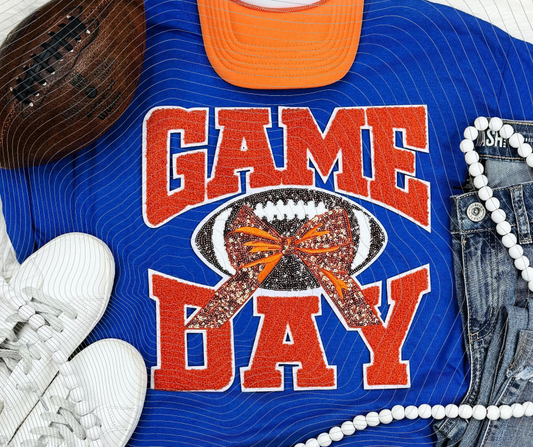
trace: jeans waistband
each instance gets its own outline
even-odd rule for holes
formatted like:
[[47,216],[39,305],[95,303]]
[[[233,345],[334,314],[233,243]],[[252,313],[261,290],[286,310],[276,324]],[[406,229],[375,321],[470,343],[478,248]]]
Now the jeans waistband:
[[[495,158],[497,159],[522,161],[523,159],[518,154],[515,148],[509,147],[506,140],[499,136],[499,133],[491,130],[488,130],[480,133],[476,142],[476,149],[479,154],[481,159]],[[525,137],[525,141],[533,146],[533,121],[521,121],[503,120],[504,124],[508,124],[512,125],[515,131],[520,133]]]
[[[533,182],[529,182],[509,187],[494,189],[494,196],[500,200],[500,207],[506,214],[507,218],[513,229],[520,233],[528,232],[527,227],[531,226],[531,231],[533,234]],[[490,217],[490,214],[479,199],[476,192],[472,192],[465,194],[452,197],[451,233],[459,233],[485,231],[495,230],[495,224]],[[470,219],[468,210],[477,203],[480,204],[485,215],[481,220],[477,222]],[[528,235],[524,239],[529,239]]]

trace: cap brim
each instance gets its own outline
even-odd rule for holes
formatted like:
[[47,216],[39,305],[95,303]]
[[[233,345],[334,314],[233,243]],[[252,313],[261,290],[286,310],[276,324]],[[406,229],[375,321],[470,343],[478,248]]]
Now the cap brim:
[[198,4],[205,47],[210,62],[219,76],[231,84],[242,87],[260,89],[277,89],[317,87],[327,85],[337,81],[345,75],[353,64],[359,41],[364,0],[328,0],[312,7],[284,12],[248,7],[231,0],[198,0]]

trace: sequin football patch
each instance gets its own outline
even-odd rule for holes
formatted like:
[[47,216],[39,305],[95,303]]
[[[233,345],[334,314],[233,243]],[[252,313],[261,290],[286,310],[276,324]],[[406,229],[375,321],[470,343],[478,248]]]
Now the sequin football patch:
[[[386,232],[380,222],[370,213],[359,205],[344,197],[328,191],[309,188],[290,188],[271,189],[242,197],[225,204],[213,212],[202,221],[193,235],[192,245],[199,256],[215,271],[225,277],[230,277],[236,274],[239,269],[232,258],[236,255],[232,250],[228,235],[235,231],[235,223],[244,206],[250,210],[257,219],[288,243],[294,238],[304,225],[312,219],[335,209],[344,210],[349,227],[347,237],[350,241],[350,250],[335,253],[337,257],[342,255],[346,266],[346,273],[352,276],[359,274],[371,264],[384,250],[387,240]],[[321,286],[320,281],[302,258],[288,247],[284,254],[261,283],[260,288],[279,291],[297,291],[314,289]],[[272,252],[262,251],[261,256],[271,256]],[[328,242],[333,246],[337,243],[332,240]]]

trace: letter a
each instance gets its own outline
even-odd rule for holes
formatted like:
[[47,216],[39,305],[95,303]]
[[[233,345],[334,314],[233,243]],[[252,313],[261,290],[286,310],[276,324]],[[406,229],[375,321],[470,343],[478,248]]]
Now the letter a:
[[[261,315],[261,322],[251,358],[249,367],[241,369],[242,391],[284,391],[284,364],[297,365],[293,370],[293,390],[324,389],[336,388],[336,367],[328,365],[314,316],[320,314],[320,298],[316,296],[296,297],[276,297],[258,296],[255,302],[256,306],[255,315]],[[287,335],[290,330],[291,342],[287,343]]]

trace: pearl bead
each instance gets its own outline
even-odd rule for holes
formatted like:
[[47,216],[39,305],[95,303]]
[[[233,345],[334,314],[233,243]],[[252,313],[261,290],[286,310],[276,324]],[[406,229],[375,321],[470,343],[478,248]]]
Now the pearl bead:
[[37,330],[37,334],[40,340],[44,342],[52,337],[54,333],[51,327],[44,325],[46,326],[42,326]]
[[533,167],[533,154],[531,154],[526,157],[526,162],[529,167]]
[[[523,135],[519,133],[514,133],[509,139],[509,145],[514,148],[518,148],[519,149],[521,145],[523,145],[525,139]],[[520,150],[517,151],[520,153]],[[528,152],[531,153],[531,152],[532,151]],[[527,153],[526,156],[528,155]]]
[[467,139],[472,140],[472,141],[476,140],[479,134],[478,130],[474,127],[472,126],[470,126],[466,128],[464,132],[464,138]]
[[474,405],[473,410],[472,417],[477,420],[484,420],[487,415],[487,409],[482,405]]
[[500,202],[498,198],[494,197],[492,197],[485,202],[485,205],[486,209],[490,212],[492,212],[500,208]]
[[353,423],[354,427],[358,430],[362,430],[366,429],[369,424],[368,423],[366,417],[362,415],[358,415],[353,419]]
[[306,447],[320,447],[316,438],[311,438],[307,440],[305,444]]
[[529,266],[521,272],[521,277],[527,282],[533,281],[533,268]]
[[478,162],[480,157],[479,158],[479,154],[475,151],[470,151],[466,153],[465,154],[465,161],[468,165],[472,165],[474,163]]
[[524,415],[528,417],[529,417],[533,416],[533,402],[529,401],[528,401],[523,404],[523,406],[525,411]]
[[500,136],[505,139],[508,139],[513,135],[514,131],[513,127],[511,125],[507,124],[506,124],[504,125],[503,125],[499,132]]
[[41,327],[45,325],[46,322],[42,316],[38,314],[34,314],[28,321],[31,327],[36,331]]
[[470,140],[464,139],[460,144],[460,150],[464,153],[466,153],[474,150],[474,143]]
[[395,405],[391,410],[392,415],[395,420],[403,420],[405,417],[405,410],[403,406],[401,405]]
[[421,404],[418,408],[419,417],[423,419],[427,419],[431,417],[431,406],[427,404]]
[[301,443],[299,443],[294,446],[296,447],[305,447],[305,444]]
[[512,416],[512,410],[510,406],[508,405],[501,405],[499,409],[500,411],[500,418],[504,420],[510,419]]
[[366,421],[369,427],[374,427],[378,425],[379,425],[379,416],[377,412],[369,412],[366,416]]
[[440,405],[434,405],[431,410],[431,415],[434,419],[439,420],[443,420],[446,415],[444,406]]
[[353,423],[352,421],[346,421],[341,425],[341,429],[344,435],[349,436],[354,434],[356,430],[356,428]]
[[498,131],[502,128],[503,124],[503,122],[500,118],[496,117],[492,118],[491,118],[489,122],[489,128],[492,130],[497,132]]
[[[518,153],[521,157],[526,158],[531,154],[532,154],[533,150],[530,144],[526,143],[524,144],[522,144],[517,150]],[[517,135],[519,134],[514,134],[513,137]]]
[[317,438],[317,440],[320,446],[323,447],[327,447],[331,445],[332,444],[332,440],[328,433],[321,433]]
[[507,248],[510,248],[516,245],[517,244],[517,240],[516,236],[512,233],[510,233],[502,237],[502,241],[503,245]]
[[332,428],[331,428],[328,433],[330,437],[333,441],[339,441],[343,439],[344,435],[342,432],[341,428],[337,426],[336,426]]
[[497,209],[491,213],[491,218],[493,222],[497,224],[505,221],[506,219],[506,212],[501,209]]
[[482,131],[486,130],[488,128],[489,122],[487,118],[482,116],[480,116],[474,121],[474,125],[477,130]]
[[90,413],[86,415],[80,418],[80,424],[81,424],[83,428],[88,429],[98,424],[98,420],[94,414]]
[[533,282],[529,282],[528,284],[528,288],[532,293],[533,291]]
[[448,404],[445,408],[445,412],[447,417],[450,418],[457,418],[459,414],[458,408],[457,405],[452,404]]
[[393,420],[393,418],[391,410],[387,409],[384,409],[379,412],[379,417],[380,423],[385,424],[390,424]]
[[496,225],[496,230],[500,235],[504,236],[510,233],[511,231],[511,226],[509,222],[507,221],[505,221],[500,223]]
[[493,195],[493,190],[489,186],[485,186],[478,190],[478,196],[482,201],[486,201],[492,197]]
[[405,408],[405,417],[408,419],[413,420],[417,418],[418,418],[418,409],[416,406],[410,405]]
[[25,304],[18,309],[19,316],[25,321],[29,320],[35,313],[35,310],[30,306],[26,304]]
[[487,407],[487,419],[491,420],[495,420],[499,419],[500,415],[500,411],[498,407],[493,405]]
[[512,412],[512,416],[515,418],[520,418],[525,415],[525,410],[522,404],[518,403],[513,403],[515,404],[511,405]]
[[488,178],[484,175],[480,175],[476,177],[473,179],[474,185],[477,189],[481,189],[483,187],[488,185]]
[[468,171],[471,176],[475,177],[484,173],[484,168],[482,164],[478,162],[477,163],[473,163],[473,164],[469,166]]
[[[515,243],[515,244],[510,247],[508,251],[511,258],[516,259],[522,256],[523,254],[523,248]],[[510,236],[512,235],[507,235]]]
[[468,419],[472,417],[472,415],[473,411],[471,406],[466,404],[461,404],[463,405],[460,405],[458,410],[459,412],[459,417],[461,417],[463,419]]
[[525,270],[529,265],[529,259],[525,256],[523,256],[513,261],[516,268],[517,269],[521,271]]

